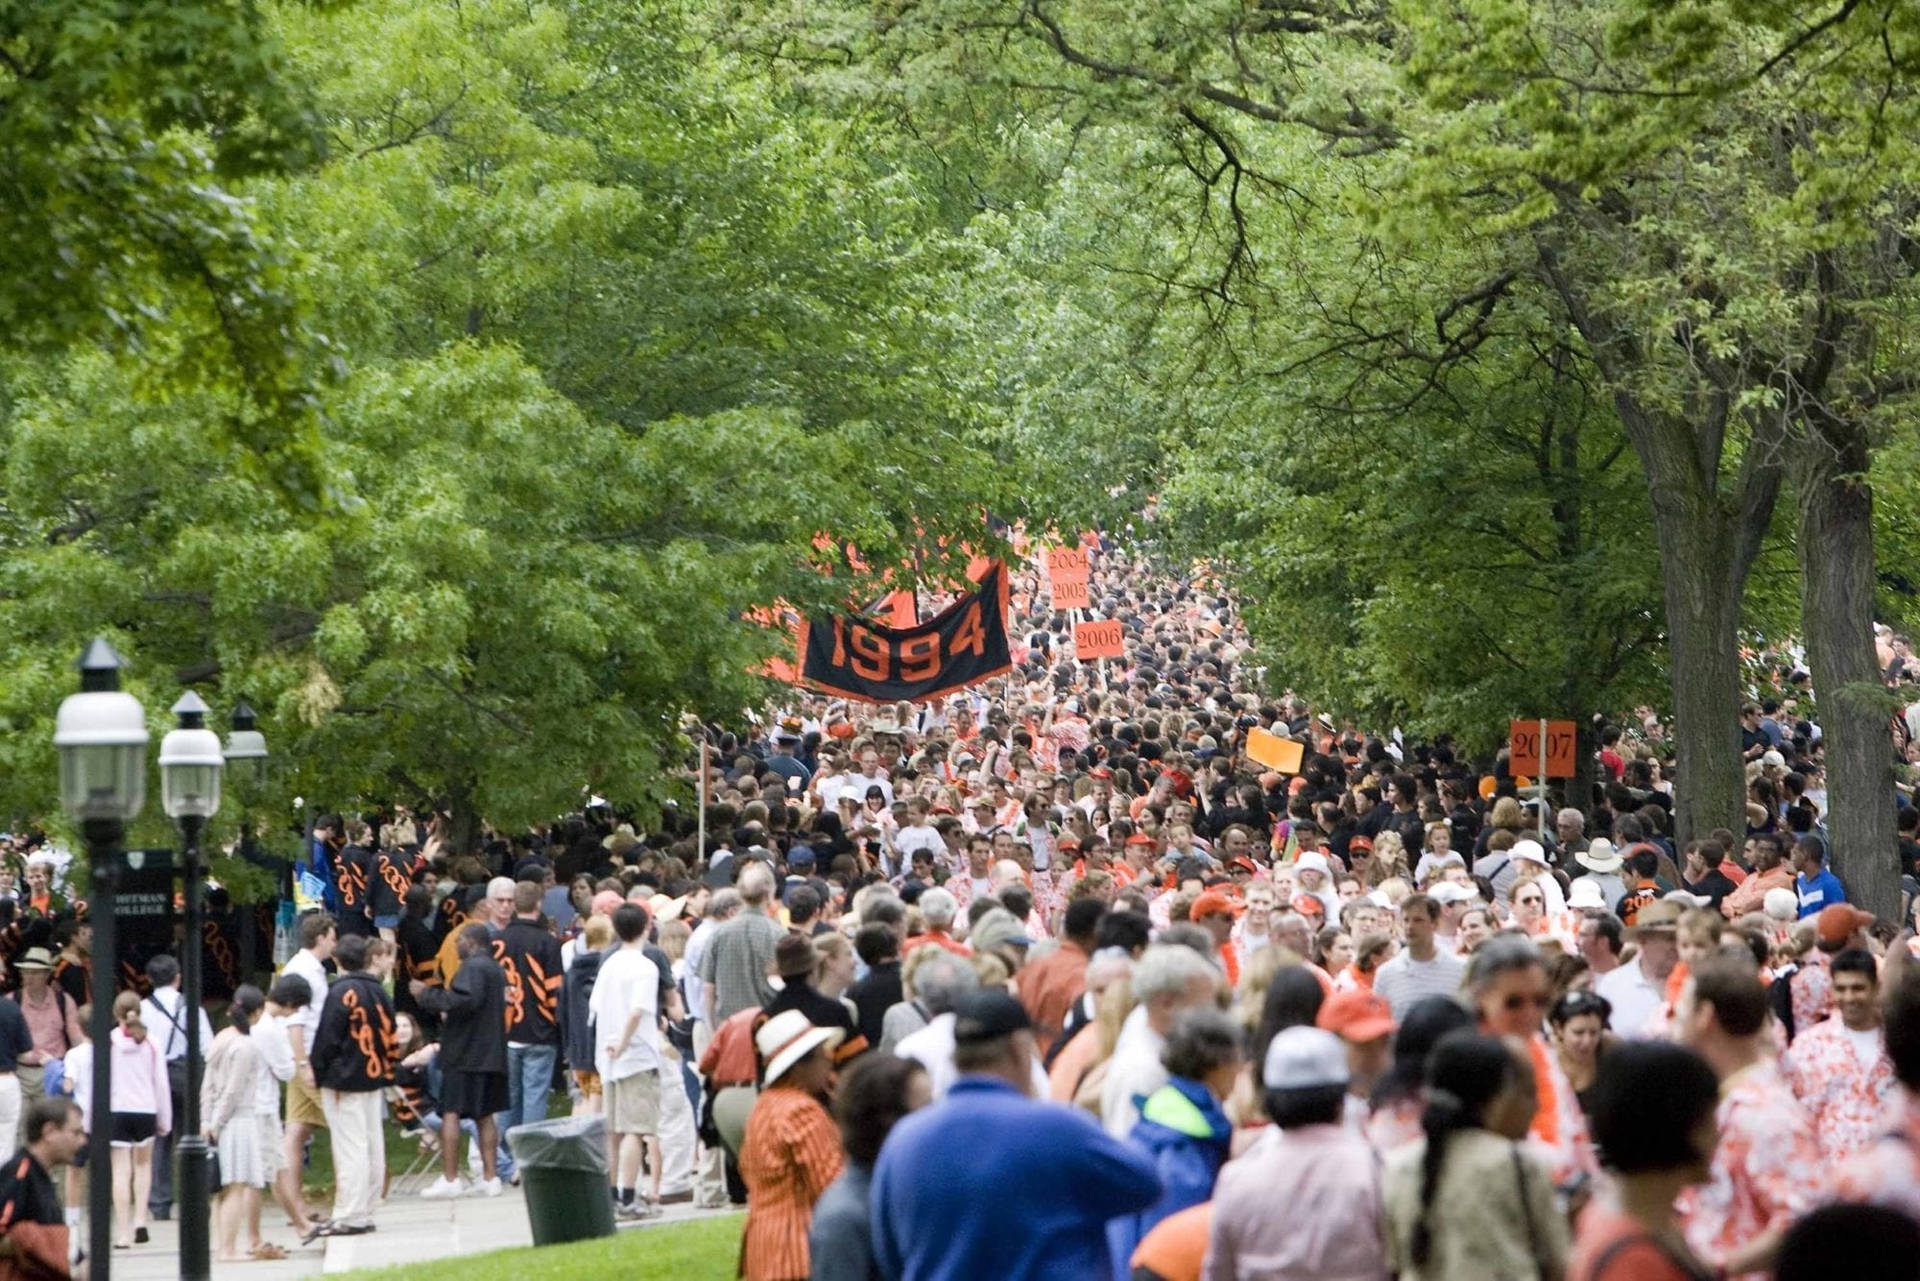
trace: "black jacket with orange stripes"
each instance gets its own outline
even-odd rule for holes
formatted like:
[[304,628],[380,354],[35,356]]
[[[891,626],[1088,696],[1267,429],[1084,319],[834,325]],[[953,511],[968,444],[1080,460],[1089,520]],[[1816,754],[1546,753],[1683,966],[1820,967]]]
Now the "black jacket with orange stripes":
[[362,1092],[380,1089],[391,1083],[397,1051],[394,1012],[384,987],[370,974],[364,971],[345,974],[328,986],[310,1057],[318,1086],[349,1092]]
[[507,986],[506,1038],[509,1042],[531,1045],[561,1045],[560,1003],[564,976],[560,943],[540,922],[515,917],[494,940],[494,951],[504,973]]

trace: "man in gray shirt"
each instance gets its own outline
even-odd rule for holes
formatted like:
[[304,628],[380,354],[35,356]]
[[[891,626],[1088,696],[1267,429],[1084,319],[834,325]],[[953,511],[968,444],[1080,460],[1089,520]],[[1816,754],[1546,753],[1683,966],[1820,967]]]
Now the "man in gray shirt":
[[1420,998],[1437,995],[1457,998],[1466,967],[1462,958],[1439,950],[1435,938],[1440,908],[1428,895],[1416,893],[1405,898],[1400,906],[1405,948],[1376,971],[1373,991],[1388,1002],[1397,1023]]
[[699,961],[698,976],[705,986],[706,1018],[711,1029],[741,1010],[762,1005],[774,994],[766,976],[777,944],[787,931],[767,914],[775,880],[769,867],[756,861],[742,870],[737,886],[743,906],[738,914],[717,928]]

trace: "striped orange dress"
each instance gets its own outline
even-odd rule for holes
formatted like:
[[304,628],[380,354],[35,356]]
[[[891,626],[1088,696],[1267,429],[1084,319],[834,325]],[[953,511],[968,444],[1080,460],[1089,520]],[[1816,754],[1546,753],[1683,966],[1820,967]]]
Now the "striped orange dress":
[[842,1169],[843,1154],[837,1130],[827,1111],[810,1094],[777,1083],[762,1092],[749,1116],[740,1152],[739,1169],[748,1190],[748,1208],[739,1274],[748,1281],[803,1281],[811,1275],[808,1238],[814,1204]]

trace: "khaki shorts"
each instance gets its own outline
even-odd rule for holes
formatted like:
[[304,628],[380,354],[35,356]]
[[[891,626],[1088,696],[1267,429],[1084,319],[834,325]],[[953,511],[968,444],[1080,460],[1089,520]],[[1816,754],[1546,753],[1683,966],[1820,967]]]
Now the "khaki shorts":
[[660,1081],[657,1071],[648,1069],[627,1077],[604,1082],[608,1131],[614,1134],[659,1135]]
[[297,1070],[295,1075],[288,1083],[286,1102],[286,1120],[289,1125],[301,1124],[317,1128],[327,1128],[327,1123],[317,1089],[305,1086]]

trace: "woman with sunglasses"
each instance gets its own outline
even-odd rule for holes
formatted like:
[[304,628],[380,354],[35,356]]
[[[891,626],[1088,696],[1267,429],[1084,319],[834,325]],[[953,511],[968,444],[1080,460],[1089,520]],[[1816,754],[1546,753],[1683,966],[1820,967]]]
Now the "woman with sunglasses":
[[1558,1062],[1584,1114],[1591,1116],[1591,1095],[1602,1059],[1615,1043],[1609,1028],[1611,1002],[1591,991],[1573,990],[1565,993],[1554,1005],[1549,1016]]
[[1525,1046],[1533,1065],[1538,1105],[1529,1131],[1531,1139],[1544,1148],[1556,1185],[1570,1187],[1598,1170],[1580,1103],[1543,1034],[1550,1000],[1550,983],[1544,959],[1531,941],[1508,933],[1491,938],[1474,953],[1465,976],[1469,1001],[1485,1034],[1515,1039]]

